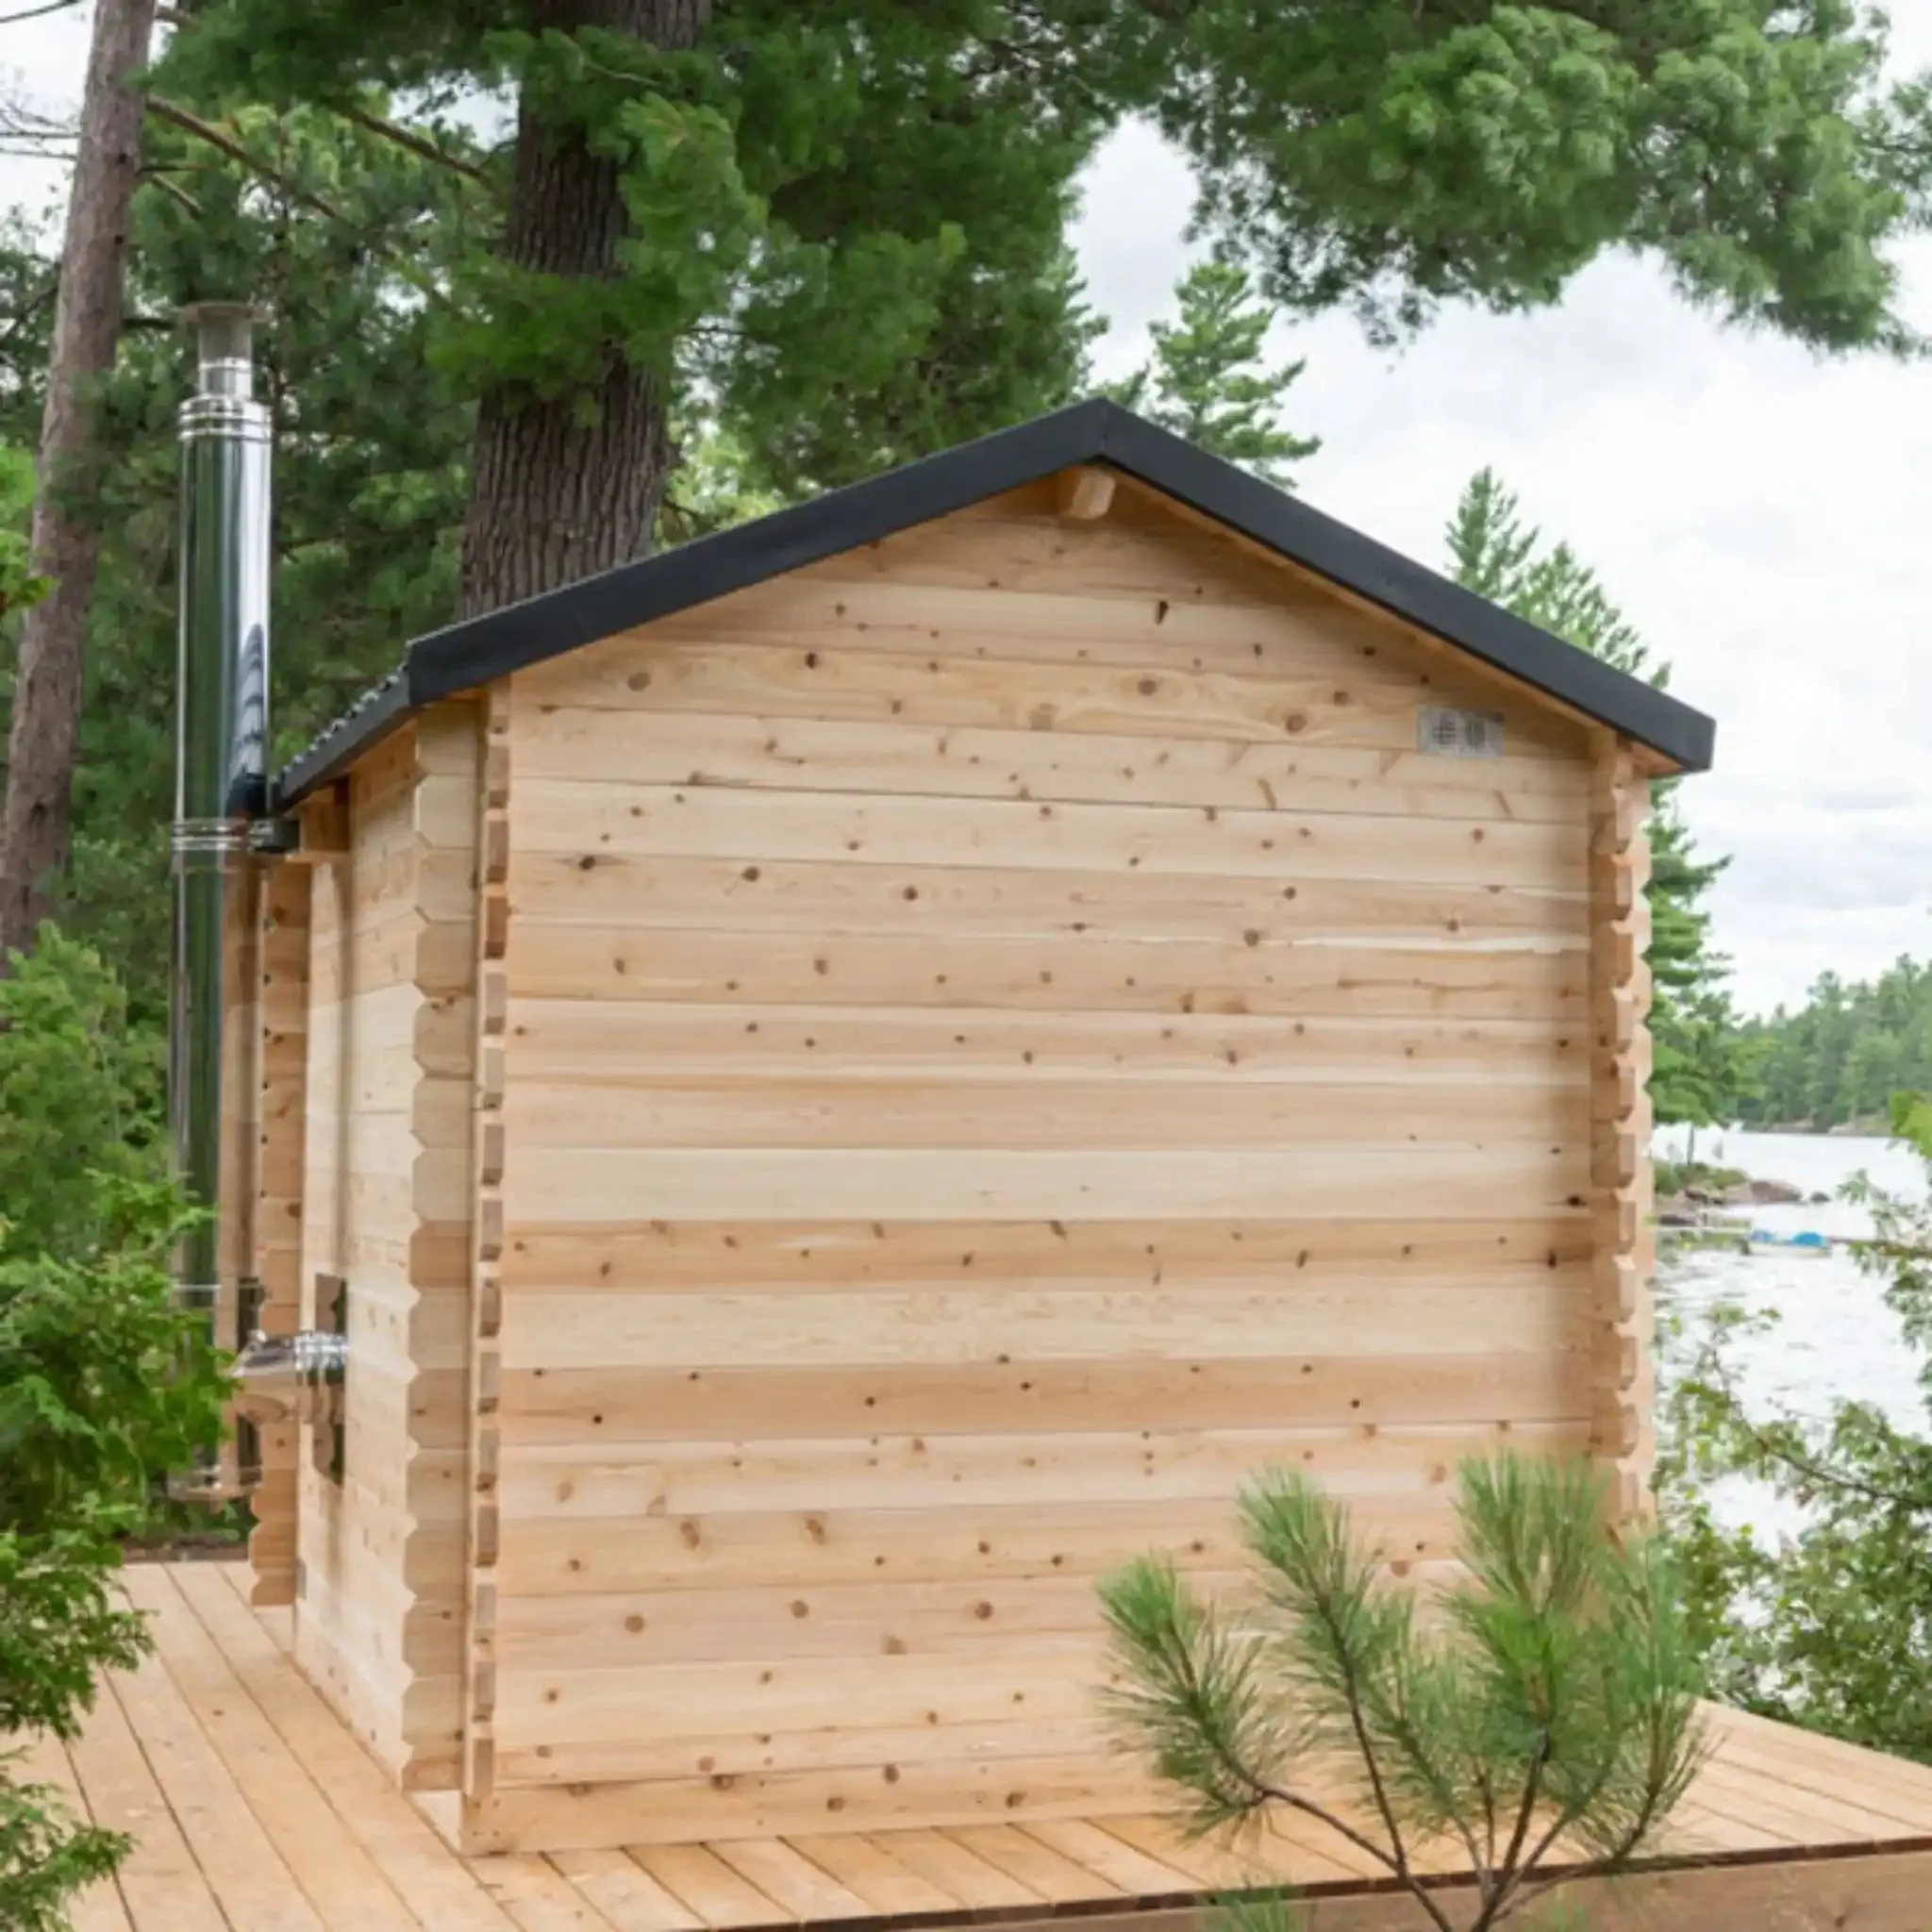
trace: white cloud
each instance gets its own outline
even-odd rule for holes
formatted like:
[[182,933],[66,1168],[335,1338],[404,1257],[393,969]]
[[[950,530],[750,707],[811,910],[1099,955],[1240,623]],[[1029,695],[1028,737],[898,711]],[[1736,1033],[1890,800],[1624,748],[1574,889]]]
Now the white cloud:
[[[1538,521],[1591,559],[1674,672],[1674,689],[1719,721],[1717,770],[1685,788],[1685,809],[1708,849],[1735,855],[1716,895],[1720,942],[1736,958],[1739,993],[1751,1006],[1796,1000],[1820,971],[1868,975],[1905,951],[1932,951],[1932,549],[1924,534],[1932,466],[1932,374],[1873,358],[1825,362],[1779,339],[1724,329],[1677,300],[1655,268],[1614,257],[1582,275],[1559,308],[1525,318],[1452,312],[1400,355],[1371,348],[1344,317],[1279,332],[1280,353],[1308,357],[1292,426],[1324,436],[1324,451],[1299,469],[1308,500],[1426,562],[1441,561],[1442,528],[1463,482],[1483,463],[1496,466]],[[1112,140],[1091,171],[1079,246],[1096,307],[1118,321],[1100,356],[1104,375],[1134,363],[1187,256],[1188,173],[1149,129],[1130,128]],[[1932,0],[1897,8],[1900,50],[1911,59],[1932,58]],[[1910,309],[1932,325],[1932,242],[1909,249]]]

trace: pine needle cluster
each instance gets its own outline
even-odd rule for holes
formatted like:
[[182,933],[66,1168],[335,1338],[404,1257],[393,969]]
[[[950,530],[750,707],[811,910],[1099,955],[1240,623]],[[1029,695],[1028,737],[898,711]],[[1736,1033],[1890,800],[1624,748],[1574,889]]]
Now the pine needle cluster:
[[[1148,1757],[1195,1834],[1237,1834],[1276,1811],[1299,1812],[1329,1825],[1406,1887],[1437,1932],[1487,1932],[1564,1882],[1621,1868],[1652,1840],[1684,1795],[1703,1757],[1699,1672],[1676,1579],[1662,1543],[1647,1533],[1613,1539],[1606,1530],[1606,1483],[1589,1462],[1506,1457],[1465,1463],[1459,1477],[1460,1576],[1431,1599],[1391,1579],[1380,1552],[1354,1536],[1348,1510],[1299,1474],[1265,1473],[1243,1491],[1237,1510],[1259,1589],[1240,1607],[1203,1601],[1167,1558],[1144,1557],[1101,1586],[1121,1688],[1108,1693],[1110,1718],[1121,1744]],[[1474,1883],[1449,1890],[1424,1880],[1417,1854],[1447,1846],[1470,1871]],[[1246,1932],[1282,1924],[1283,1904],[1266,1897],[1242,1907]]]

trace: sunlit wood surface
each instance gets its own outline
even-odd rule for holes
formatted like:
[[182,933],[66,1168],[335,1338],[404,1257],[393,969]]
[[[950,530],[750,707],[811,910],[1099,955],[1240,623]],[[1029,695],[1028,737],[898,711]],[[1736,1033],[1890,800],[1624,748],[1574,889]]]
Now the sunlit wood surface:
[[[241,1563],[136,1567],[132,1594],[154,1616],[158,1653],[136,1674],[108,1683],[84,1738],[69,1751],[42,1740],[31,1753],[38,1774],[67,1786],[91,1817],[139,1840],[115,1883],[80,1903],[75,1932],[677,1932],[858,1922],[1028,1924],[1062,1917],[1151,1932],[1185,1932],[1211,1890],[1261,1875],[1241,1859],[1181,1839],[1158,1816],[732,1839],[541,1857],[459,1857],[303,1680],[286,1652],[289,1612],[250,1610]],[[1596,1926],[1927,1932],[1932,1926],[1932,1770],[1714,1709],[1715,1753],[1654,1869],[1572,1894]],[[1319,1932],[1392,1932],[1423,1923],[1412,1902],[1390,1894],[1366,1858],[1323,1827],[1297,1824],[1266,1846],[1267,1875],[1306,1888]]]

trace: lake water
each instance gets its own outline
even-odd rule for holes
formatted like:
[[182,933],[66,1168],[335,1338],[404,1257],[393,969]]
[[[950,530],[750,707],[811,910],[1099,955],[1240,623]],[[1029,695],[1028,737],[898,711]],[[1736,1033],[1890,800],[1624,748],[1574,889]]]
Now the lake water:
[[[1814,1259],[1782,1254],[1685,1250],[1661,1260],[1657,1287],[1660,1310],[1674,1307],[1690,1315],[1724,1301],[1781,1318],[1766,1336],[1749,1339],[1739,1347],[1740,1383],[1751,1407],[1819,1417],[1835,1398],[1854,1396],[1879,1404],[1902,1425],[1924,1428],[1926,1411],[1916,1379],[1916,1359],[1903,1345],[1895,1318],[1883,1303],[1878,1281],[1861,1274],[1846,1252]],[[1697,1133],[1697,1158],[1834,1197],[1829,1205],[1764,1207],[1749,1210],[1751,1224],[1787,1234],[1812,1230],[1842,1239],[1871,1234],[1869,1214],[1835,1198],[1843,1182],[1861,1170],[1889,1191],[1912,1194],[1924,1189],[1924,1165],[1911,1151],[1876,1139],[1710,1132]],[[1774,1529],[1788,1520],[1787,1512],[1750,1488],[1740,1486],[1719,1498],[1722,1515]],[[1657,1152],[1682,1158],[1684,1129],[1660,1131]]]

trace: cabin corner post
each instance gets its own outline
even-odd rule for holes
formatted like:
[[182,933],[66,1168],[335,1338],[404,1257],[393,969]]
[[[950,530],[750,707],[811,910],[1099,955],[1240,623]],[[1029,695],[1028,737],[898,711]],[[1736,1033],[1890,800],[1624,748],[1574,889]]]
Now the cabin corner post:
[[[259,948],[260,1080],[255,1274],[264,1290],[258,1325],[268,1337],[294,1335],[302,1329],[302,1232],[308,1115],[308,1016],[312,868],[284,860],[275,865],[264,885]],[[295,1601],[300,1423],[269,1424],[260,1431],[261,1483],[251,1499],[255,1521],[247,1550],[254,1575],[253,1602],[258,1607],[286,1606]]]
[[413,1295],[403,1341],[411,1375],[408,1407],[410,1457],[405,1491],[409,1522],[401,1578],[411,1599],[402,1630],[402,1659],[410,1671],[401,1711],[404,1788],[413,1791],[455,1791],[460,1784],[464,1690],[462,1553],[466,1535],[467,1344],[473,1214],[474,1008],[476,988],[478,748],[475,702],[464,697],[431,706],[416,718],[409,808],[413,873],[409,890],[417,922],[411,981],[416,1002],[410,1080],[412,1165],[408,1277]]
[[1625,741],[1608,737],[1596,745],[1591,771],[1590,833],[1593,1292],[1590,1373],[1592,1451],[1610,1480],[1609,1508],[1616,1526],[1647,1522],[1655,1509],[1651,1485],[1656,1455],[1653,1282],[1656,1257],[1649,1144],[1654,1121],[1647,1087],[1652,1068],[1649,903],[1648,784]]
[[483,693],[477,725],[480,782],[478,787],[474,1154],[469,1358],[469,1427],[465,1574],[461,1788],[466,1829],[494,1792],[495,1639],[497,1599],[500,1348],[502,1290],[505,1064],[508,1003],[507,946],[510,774],[510,688],[502,682]]

